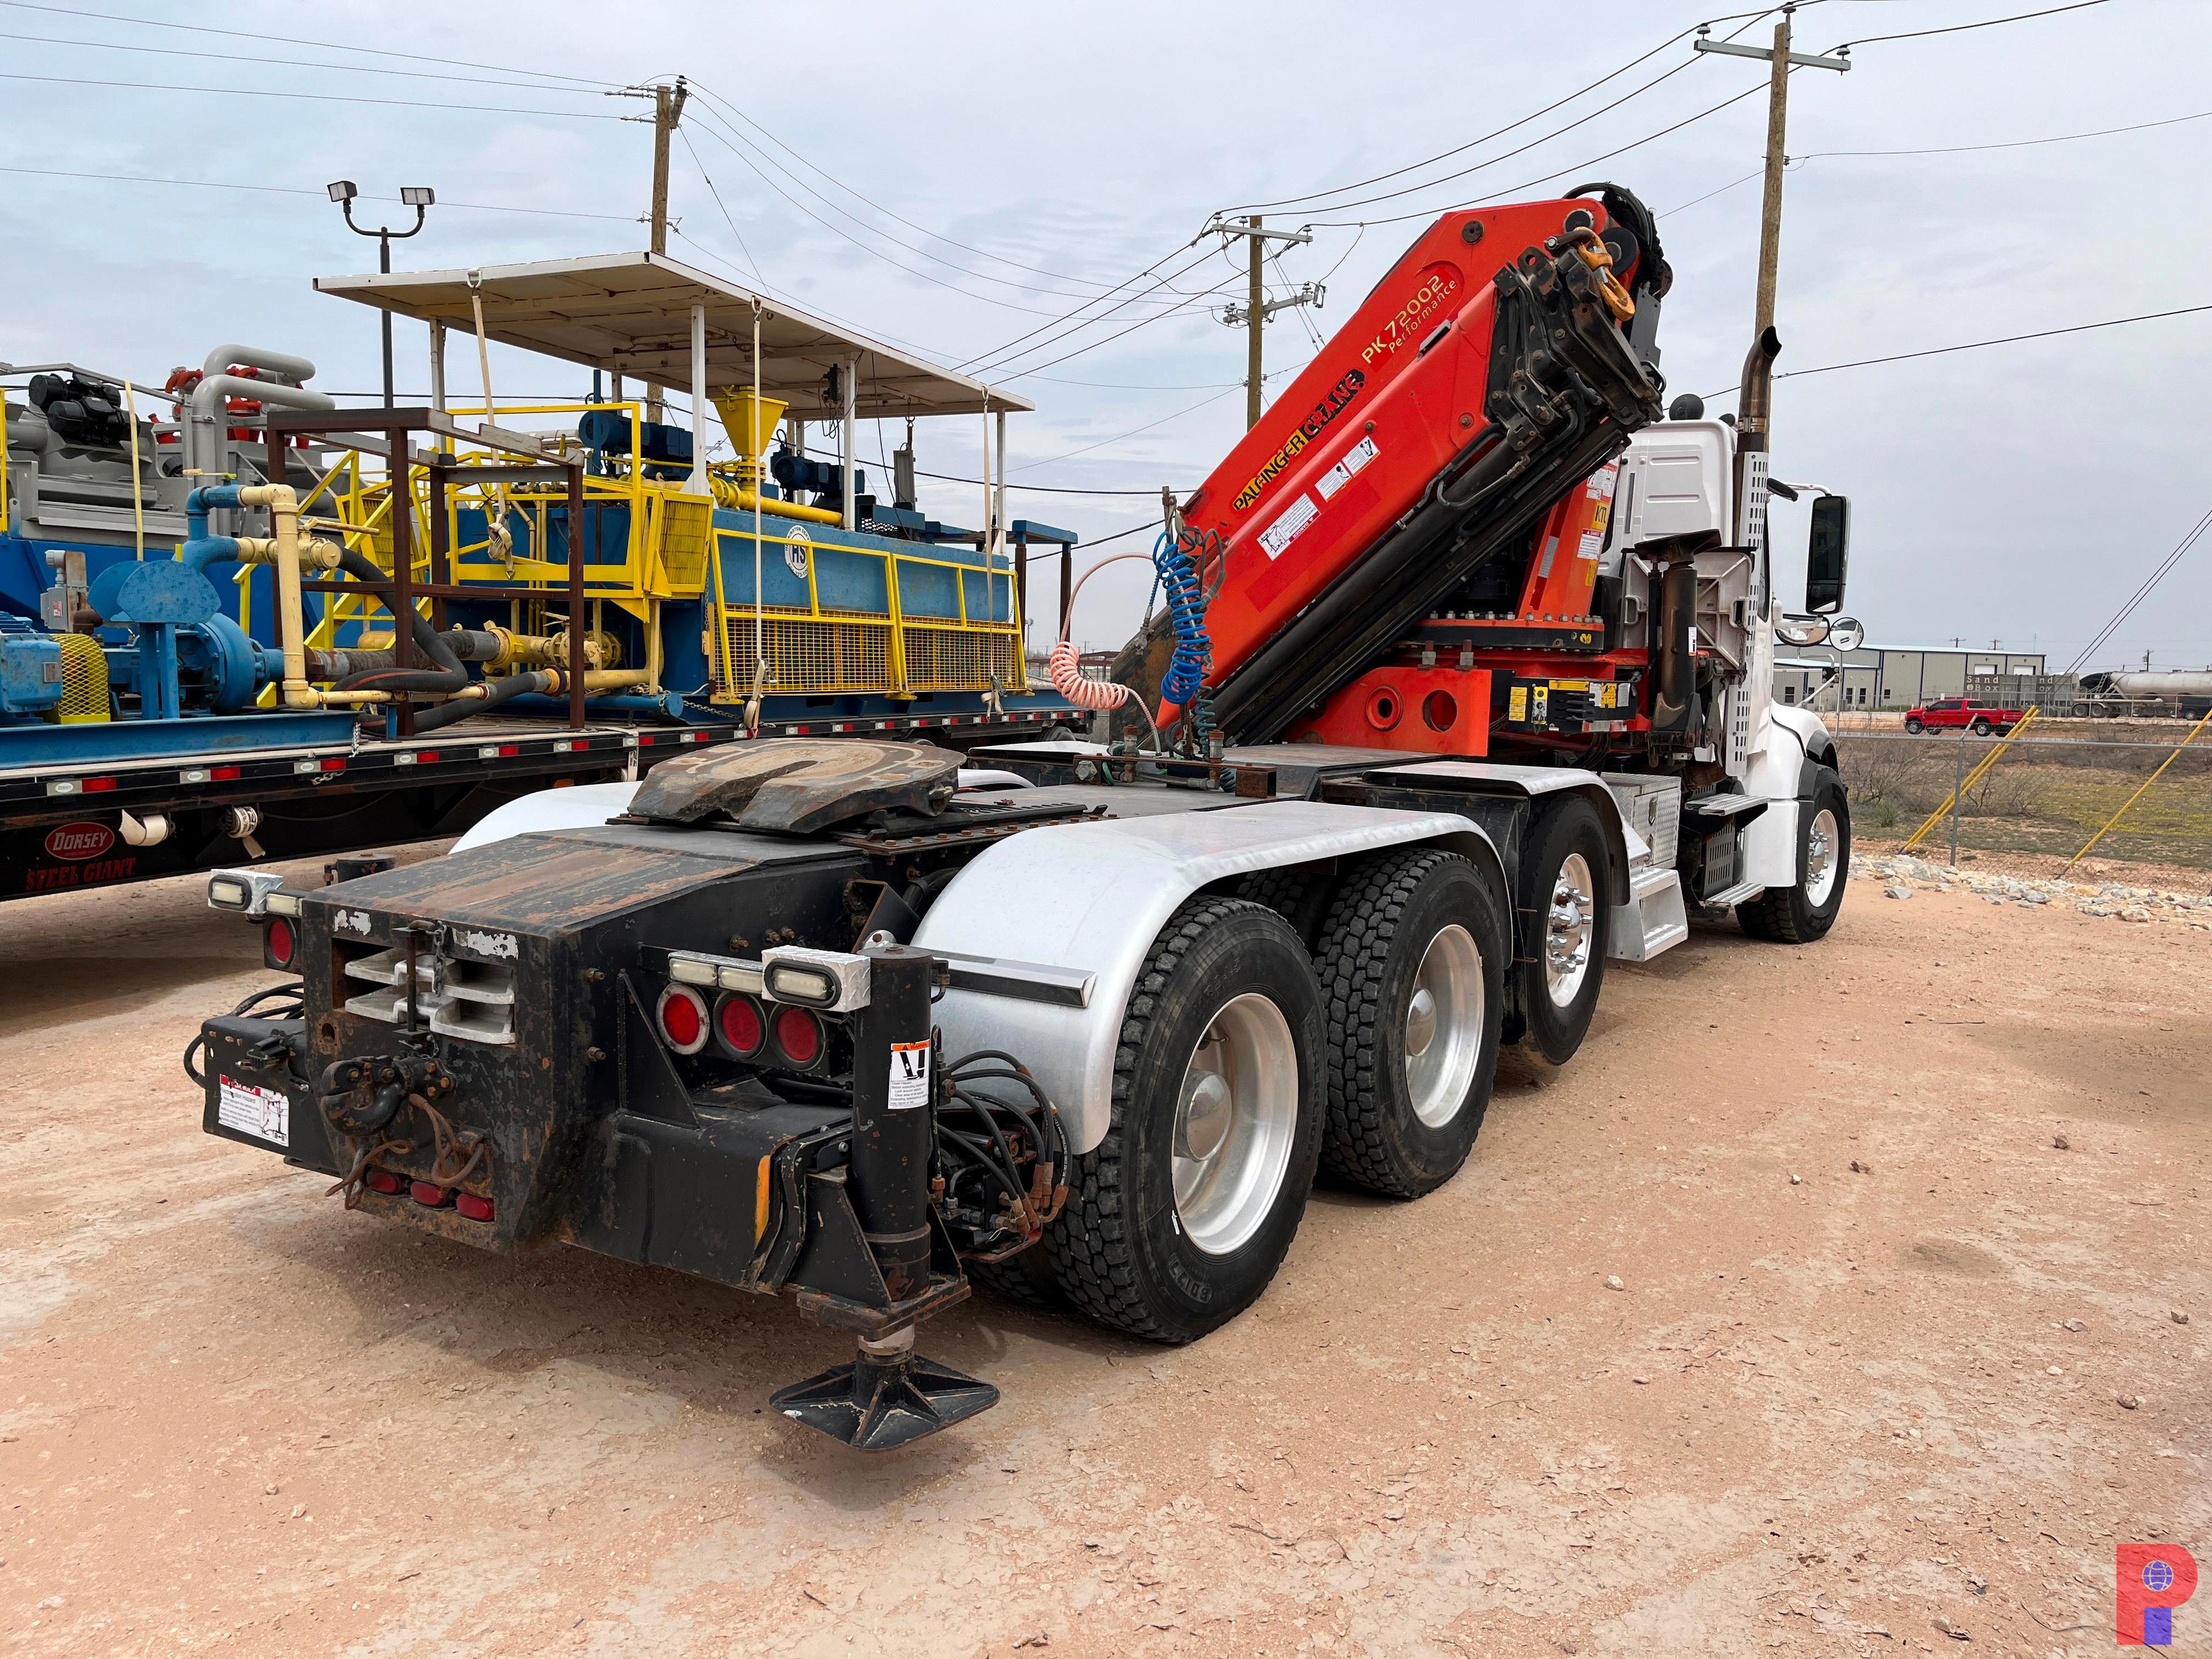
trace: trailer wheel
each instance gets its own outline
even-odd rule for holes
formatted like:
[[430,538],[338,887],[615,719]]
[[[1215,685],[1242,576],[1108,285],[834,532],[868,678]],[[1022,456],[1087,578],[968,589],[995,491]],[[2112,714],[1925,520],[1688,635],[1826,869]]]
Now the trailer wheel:
[[1081,1311],[1102,1323],[1158,1341],[1185,1343],[1222,1324],[1258,1298],[1279,1267],[1302,1218],[1317,1162],[1321,1132],[1322,1015],[1310,961],[1287,923],[1275,913],[1245,901],[1202,896],[1178,908],[1155,939],[1130,999],[1115,1057],[1110,1127],[1098,1147],[1072,1160],[1068,1204],[1045,1238],[1056,1283]]
[[1540,823],[1523,871],[1521,904],[1522,931],[1516,967],[1517,997],[1526,1042],[1552,1064],[1564,1064],[1579,1048],[1593,1016],[1601,986],[1609,941],[1610,911],[1605,890],[1606,844],[1596,809],[1581,796],[1568,796]]
[[1735,908],[1739,922],[1747,935],[1767,941],[1809,944],[1826,935],[1839,912],[1844,898],[1850,854],[1850,823],[1848,801],[1838,773],[1826,767],[1818,769],[1813,793],[1801,816],[1796,884],[1788,889],[1769,890]]
[[1322,1167],[1348,1183],[1388,1195],[1412,1199],[1432,1190],[1457,1173],[1474,1147],[1494,1082],[1504,1002],[1502,965],[1508,954],[1498,906],[1474,864],[1455,854],[1429,848],[1383,854],[1355,868],[1342,886],[1322,933],[1316,957],[1328,1030],[1328,1091]]

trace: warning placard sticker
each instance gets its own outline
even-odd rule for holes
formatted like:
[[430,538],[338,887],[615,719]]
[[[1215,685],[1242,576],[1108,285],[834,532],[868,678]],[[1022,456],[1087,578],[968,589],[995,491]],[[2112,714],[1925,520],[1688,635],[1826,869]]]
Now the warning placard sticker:
[[928,1104],[930,1097],[932,1043],[925,1042],[891,1044],[888,1103],[889,1110],[917,1109]]
[[227,1076],[219,1076],[218,1121],[221,1126],[289,1149],[289,1099],[283,1093],[237,1082]]
[[1271,561],[1277,559],[1296,537],[1318,515],[1320,510],[1309,495],[1302,494],[1292,501],[1281,514],[1259,537],[1260,544]]
[[1316,488],[1324,500],[1331,498],[1358,471],[1378,455],[1379,451],[1372,437],[1369,436],[1361,439],[1332,467],[1317,480]]

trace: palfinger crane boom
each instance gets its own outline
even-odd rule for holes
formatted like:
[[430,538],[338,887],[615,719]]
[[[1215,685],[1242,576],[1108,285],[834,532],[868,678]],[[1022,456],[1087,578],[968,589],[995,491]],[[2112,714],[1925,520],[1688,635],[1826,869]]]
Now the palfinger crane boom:
[[1212,686],[1219,724],[1243,741],[1266,741],[1355,675],[1485,561],[1518,539],[1661,411],[1654,341],[1657,308],[1670,278],[1647,214],[1628,192],[1605,185],[1601,201],[1573,198],[1444,214],[1417,239],[1351,319],[1182,506],[1184,521],[1204,550]]

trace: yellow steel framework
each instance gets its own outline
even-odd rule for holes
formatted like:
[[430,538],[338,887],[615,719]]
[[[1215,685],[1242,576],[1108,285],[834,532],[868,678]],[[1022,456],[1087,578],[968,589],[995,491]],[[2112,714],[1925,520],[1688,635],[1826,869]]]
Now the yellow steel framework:
[[[762,553],[781,562],[793,547],[805,547],[807,605],[762,606],[759,617],[769,692],[908,696],[936,691],[1019,692],[1029,689],[1013,572],[963,562],[921,543],[888,548],[800,541],[788,534],[793,520],[835,521],[835,514],[789,503],[762,501]],[[616,471],[584,477],[585,534],[621,523],[620,559],[585,564],[585,584],[597,624],[601,605],[611,605],[643,624],[650,690],[660,690],[662,604],[706,599],[706,635],[713,702],[741,704],[751,693],[753,606],[729,597],[723,567],[752,568],[751,499],[763,483],[758,458],[740,458],[710,469],[715,497],[745,503],[736,526],[714,524],[715,501],[617,458]],[[512,457],[459,446],[445,453],[447,581],[510,600],[510,628],[544,635],[568,619],[547,615],[549,592],[567,586],[566,552],[553,558],[548,515],[565,505],[565,487],[471,480],[471,469],[511,464]],[[301,502],[302,520],[338,536],[386,573],[392,566],[393,493],[387,477],[364,475],[360,455],[349,452]],[[331,597],[307,642],[313,649],[387,645],[388,620],[365,630],[381,600],[342,592]],[[858,610],[823,605],[815,562],[824,550],[848,561],[880,560],[884,609]],[[416,580],[432,581],[430,468],[410,465],[406,492]],[[956,616],[908,615],[900,604],[900,573],[951,572]],[[500,406],[496,417],[503,427],[532,415],[574,419],[588,410],[616,410],[630,420],[632,455],[641,447],[644,406],[640,401]],[[249,571],[238,575],[241,624],[251,629]],[[971,615],[970,583],[981,580],[981,616]],[[486,532],[462,540],[463,515],[471,516]],[[504,543],[488,532],[496,524],[510,532]]]

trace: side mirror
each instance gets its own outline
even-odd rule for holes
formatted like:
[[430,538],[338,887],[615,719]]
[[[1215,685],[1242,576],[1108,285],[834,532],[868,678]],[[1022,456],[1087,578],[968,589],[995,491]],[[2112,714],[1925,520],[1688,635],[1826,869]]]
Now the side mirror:
[[1817,496],[1811,508],[1805,610],[1815,615],[1831,615],[1840,609],[1844,596],[1849,520],[1848,498],[1830,494]]

